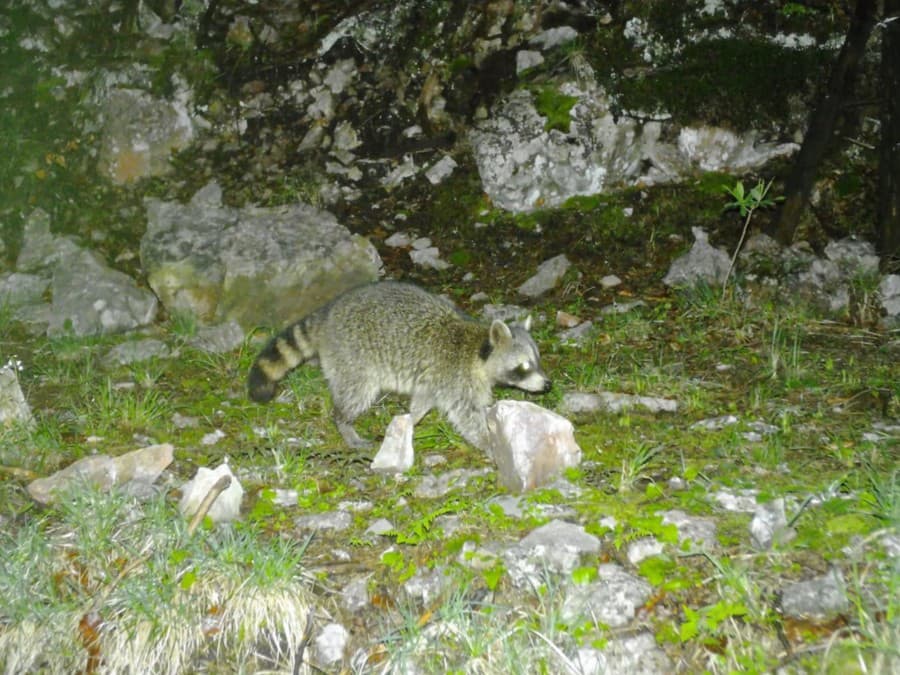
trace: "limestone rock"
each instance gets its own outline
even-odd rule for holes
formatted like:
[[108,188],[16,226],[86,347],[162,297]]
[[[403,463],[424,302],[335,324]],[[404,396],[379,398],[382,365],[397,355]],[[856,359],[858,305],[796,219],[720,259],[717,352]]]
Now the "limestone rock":
[[695,227],[691,229],[695,238],[695,243],[687,254],[675,260],[663,280],[664,284],[671,287],[680,286],[690,286],[702,281],[712,285],[722,284],[730,268],[730,259],[727,253],[710,245],[708,239],[708,234],[701,228]]
[[371,462],[371,469],[376,472],[391,473],[403,473],[412,467],[414,460],[414,451],[412,442],[413,436],[413,429],[412,418],[410,414],[396,415],[388,425],[381,447]]
[[186,147],[194,136],[194,124],[184,101],[178,100],[171,102],[153,97],[146,92],[136,89],[119,88],[110,91],[101,111],[105,124],[102,134],[99,161],[99,171],[117,184],[124,184],[145,177],[163,174],[171,170],[170,157],[172,152]]
[[555,287],[569,268],[571,264],[564,254],[560,254],[541,263],[536,273],[517,288],[519,293],[528,297],[538,297]]
[[62,335],[70,332],[77,336],[103,335],[127,331],[151,323],[155,317],[158,303],[156,297],[147,290],[139,288],[134,281],[124,273],[107,267],[93,252],[82,251],[67,260],[65,265],[58,265],[54,270],[51,283],[52,293],[52,310],[47,331],[48,336]]
[[235,319],[246,331],[261,324],[279,325],[311,311],[347,289],[376,279],[381,269],[381,262],[375,249],[364,237],[351,235],[331,214],[303,204],[271,208],[249,206],[239,209],[221,205],[221,189],[212,182],[197,193],[187,205],[147,198],[148,227],[140,246],[141,260],[150,284],[167,310],[186,312],[205,322]]
[[80,253],[81,247],[70,237],[51,233],[50,215],[41,209],[36,209],[29,214],[24,224],[22,245],[16,263],[16,268],[19,272],[48,273],[59,263],[69,260],[73,256]]
[[71,333],[77,336],[100,335],[122,332],[149,324],[155,317],[158,303],[155,296],[145,289],[139,288],[133,279],[121,272],[108,267],[97,254],[81,248],[72,238],[51,233],[49,215],[38,209],[31,213],[25,224],[23,242],[17,263],[20,272],[36,273],[40,278],[50,277],[49,285],[53,301],[48,309],[42,305],[26,305],[16,313],[17,318],[27,321],[46,322],[47,335],[54,336]]
[[324,626],[314,640],[315,649],[314,650],[317,662],[329,665],[334,664],[339,661],[344,657],[344,652],[349,641],[350,634],[341,624],[331,623]]
[[29,406],[20,387],[15,364],[0,365],[0,430],[15,424],[31,425],[34,420]]
[[610,392],[589,393],[583,392],[568,392],[563,397],[560,409],[569,415],[578,415],[602,412],[617,413],[637,407],[643,408],[651,412],[676,412],[678,408],[677,401],[662,398]]
[[104,491],[114,486],[126,486],[131,483],[147,485],[152,484],[163,470],[172,462],[174,448],[170,443],[145,447],[113,458],[106,455],[96,455],[83,458],[48,477],[34,480],[26,488],[34,500],[44,504],[53,503],[61,492],[79,484],[88,484]]
[[858,276],[865,275],[877,274],[880,262],[873,245],[869,242],[850,237],[835,241],[829,241],[824,250],[825,257],[836,264],[844,276],[851,279]]
[[665,675],[676,670],[668,655],[659,647],[653,634],[647,630],[634,634],[627,634],[620,637],[609,639],[603,650],[587,646],[579,648],[573,660],[578,672],[587,675],[598,675],[618,673],[627,673],[635,675]]
[[316,513],[299,516],[293,520],[295,526],[300,529],[309,530],[326,530],[343,531],[351,527],[353,523],[353,515],[347,511],[343,510],[329,511],[331,512]]
[[209,469],[205,467],[199,467],[194,477],[182,486],[182,497],[179,504],[180,511],[189,518],[195,514],[212,487],[220,478],[227,476],[231,478],[231,483],[224,491],[219,494],[208,511],[207,516],[214,522],[226,522],[236,519],[239,515],[241,502],[244,492],[243,488],[232,472],[227,463],[223,463],[215,469]]
[[601,564],[597,570],[597,579],[587,585],[579,586],[565,599],[561,611],[562,618],[571,625],[587,619],[598,622],[612,628],[618,628],[626,625],[633,620],[638,609],[650,598],[653,589],[648,582],[625,571],[619,564]]
[[778,498],[766,503],[760,504],[756,507],[750,526],[751,542],[757,550],[769,550],[774,544],[788,542],[797,534],[789,528],[785,510],[784,499]]
[[166,358],[171,355],[171,351],[165,343],[158,339],[149,338],[140,340],[128,341],[115,346],[107,354],[107,359],[112,362],[124,365],[148,360],[152,358]]
[[518,492],[533,489],[551,482],[565,468],[576,466],[581,462],[582,453],[574,438],[574,430],[572,424],[562,416],[527,401],[511,401],[503,400],[488,408],[487,417],[492,455],[497,465],[499,481],[511,491]]
[[887,323],[891,324],[900,320],[900,275],[896,274],[891,274],[884,277],[879,285],[879,293],[881,304],[887,316]]
[[194,335],[187,340],[188,345],[198,350],[218,354],[227,353],[239,347],[243,342],[245,335],[239,323],[232,319],[221,324],[199,327]]
[[531,532],[515,545],[503,552],[503,558],[513,584],[518,587],[536,587],[545,581],[547,572],[568,575],[580,564],[582,554],[597,554],[601,548],[601,543],[598,538],[586,532],[582,526],[559,520],[553,520]]
[[489,118],[470,131],[469,138],[485,191],[497,206],[517,213],[557,206],[573,196],[597,194],[612,186],[669,183],[694,172],[715,170],[740,174],[773,158],[790,154],[799,149],[795,143],[767,143],[753,129],[741,134],[717,127],[672,129],[668,114],[660,113],[653,119],[638,120],[636,116],[620,115],[610,98],[597,83],[595,74],[589,64],[582,62],[577,83],[568,80],[556,86],[559,95],[572,97],[574,102],[569,113],[569,130],[547,129],[547,120],[537,110],[531,93],[522,89],[512,92],[496,106]]
[[43,303],[43,295],[49,287],[49,279],[40,275],[14,272],[9,274],[0,275],[0,306],[14,307]]
[[715,520],[690,515],[677,509],[662,512],[662,523],[667,524],[674,524],[678,530],[679,543],[689,545],[691,550],[711,550],[717,546],[716,525]]
[[759,166],[774,158],[792,154],[800,148],[796,143],[769,143],[761,140],[756,130],[751,130],[741,135],[726,129],[705,126],[696,128],[686,127],[680,130],[677,142],[678,151],[685,162],[698,168],[702,171],[721,171],[738,174]]
[[805,619],[823,619],[846,612],[850,607],[850,603],[846,590],[846,585],[841,573],[838,569],[834,568],[822,576],[788,585],[782,591],[781,605],[784,614],[791,617]]
[[549,207],[558,205],[570,196],[600,193],[604,187],[607,171],[592,155],[594,150],[584,139],[569,137],[557,129],[545,130],[546,119],[535,110],[531,92],[517,89],[495,111],[494,116],[477,126],[469,136],[484,188],[496,206],[515,212],[529,211],[541,205]]

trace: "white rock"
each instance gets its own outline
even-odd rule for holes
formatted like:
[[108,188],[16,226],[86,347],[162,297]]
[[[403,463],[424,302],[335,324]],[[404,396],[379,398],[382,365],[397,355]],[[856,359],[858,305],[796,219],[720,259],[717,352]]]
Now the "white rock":
[[900,275],[896,274],[891,274],[884,277],[879,285],[879,293],[882,306],[889,317],[895,318],[900,316]]
[[381,181],[382,187],[391,188],[398,186],[404,181],[416,175],[419,170],[416,166],[411,156],[407,156],[402,163],[398,165],[386,176]]
[[662,553],[664,549],[664,544],[653,537],[643,537],[630,543],[627,548],[627,558],[632,565],[636,565],[645,559]]
[[33,424],[33,416],[19,384],[16,364],[0,365],[0,430],[13,424],[22,424],[27,426]]
[[179,504],[180,511],[187,517],[192,517],[196,512],[209,491],[220,478],[227,476],[231,478],[231,483],[215,500],[209,510],[207,515],[214,522],[226,522],[236,519],[239,515],[241,503],[244,491],[240,483],[229,467],[227,463],[222,463],[218,468],[212,469],[200,467],[194,477],[182,487],[182,498]]
[[757,506],[750,526],[751,542],[757,550],[766,550],[770,548],[776,543],[782,543],[792,540],[796,533],[788,528],[785,506],[783,498],[778,498],[771,501]]
[[591,619],[611,628],[620,628],[629,624],[634,618],[638,610],[651,596],[653,589],[645,580],[630,574],[618,564],[601,564],[598,568],[597,580],[587,585],[574,587],[566,598],[561,609],[561,617],[571,625],[576,625],[576,622]]
[[106,455],[93,455],[79,460],[48,477],[37,479],[28,485],[27,489],[32,498],[41,503],[48,504],[55,501],[59,492],[63,492],[74,484],[87,483],[101,490],[106,490],[114,486],[126,486],[130,483],[148,485],[154,482],[161,472],[172,462],[174,447],[170,444],[161,444],[138,449],[113,458]]
[[541,263],[535,275],[528,279],[518,288],[518,292],[523,295],[530,297],[536,297],[550,290],[555,287],[571,265],[565,254],[560,254]]
[[392,522],[385,518],[379,518],[370,524],[370,525],[365,532],[366,535],[382,535],[395,529],[395,528]]
[[719,171],[726,170],[735,174],[763,164],[774,158],[792,154],[800,148],[796,143],[774,143],[760,142],[757,131],[749,131],[740,136],[729,130],[721,128],[704,126],[697,128],[684,127],[679,133],[677,146],[684,159],[705,171]]
[[567,414],[573,415],[606,412],[616,413],[638,407],[644,408],[651,412],[677,412],[678,404],[675,400],[645,396],[641,396],[611,392],[588,393],[582,392],[570,392],[564,395],[560,408]]
[[409,235],[404,232],[396,232],[384,241],[385,245],[394,248],[401,248],[411,246],[412,241]]
[[519,50],[516,55],[516,71],[517,75],[528,69],[538,66],[544,63],[544,57],[539,51],[527,50]]
[[432,247],[410,250],[409,255],[411,260],[415,265],[440,271],[450,268],[450,263],[440,258],[438,247]]
[[411,468],[414,462],[414,450],[412,442],[413,434],[413,424],[411,415],[407,414],[395,416],[388,425],[381,447],[371,462],[371,469],[376,472],[389,473],[402,473]]
[[544,49],[550,49],[561,44],[574,40],[578,37],[578,31],[570,26],[561,26],[547,29],[534,36],[530,41],[531,44],[538,45]]
[[452,156],[446,155],[426,170],[425,175],[426,179],[433,185],[437,185],[452,174],[453,170],[458,166]]
[[332,664],[338,662],[343,658],[345,649],[349,639],[349,633],[342,625],[335,623],[325,625],[315,639],[316,654],[318,661],[327,664]]
[[201,444],[207,446],[211,446],[216,444],[222,439],[226,437],[225,433],[219,429],[215,429],[214,431],[206,434],[201,438]]
[[702,228],[693,227],[692,231],[696,241],[688,253],[674,260],[662,283],[668,286],[690,286],[702,281],[711,284],[720,284],[724,281],[730,267],[730,257],[725,251],[715,248],[709,244],[708,235]]
[[618,276],[614,275],[606,275],[600,279],[600,284],[602,288],[607,289],[615,287],[621,284],[622,280]]
[[582,453],[574,438],[574,430],[570,421],[529,401],[499,401],[488,409],[487,418],[492,456],[497,464],[499,481],[511,491],[518,492],[532,489],[550,482],[565,468],[576,466],[581,462]]

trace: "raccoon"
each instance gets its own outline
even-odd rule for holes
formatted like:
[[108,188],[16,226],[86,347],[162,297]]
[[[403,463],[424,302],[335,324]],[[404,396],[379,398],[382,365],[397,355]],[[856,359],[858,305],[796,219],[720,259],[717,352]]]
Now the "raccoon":
[[367,410],[384,392],[410,396],[409,410],[414,424],[436,407],[470,445],[488,451],[486,409],[493,401],[492,388],[497,385],[515,387],[532,393],[548,392],[552,383],[541,369],[539,351],[530,334],[530,317],[522,324],[509,325],[497,319],[487,326],[465,315],[446,300],[411,284],[383,281],[351,289],[314,312],[288,326],[268,343],[255,360],[248,377],[249,396],[258,403],[274,398],[277,383],[299,364],[316,359],[329,386],[333,402],[333,419],[345,442],[352,447],[368,446],[352,426],[355,419]]

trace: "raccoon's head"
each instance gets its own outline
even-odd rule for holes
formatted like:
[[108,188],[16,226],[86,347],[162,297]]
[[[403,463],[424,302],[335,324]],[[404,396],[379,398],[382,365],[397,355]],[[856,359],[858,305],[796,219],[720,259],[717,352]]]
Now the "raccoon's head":
[[523,323],[509,325],[497,319],[490,326],[488,338],[482,346],[481,357],[488,373],[494,384],[515,387],[529,392],[544,393],[550,390],[551,382],[541,368],[538,349],[529,332],[532,318],[528,317]]

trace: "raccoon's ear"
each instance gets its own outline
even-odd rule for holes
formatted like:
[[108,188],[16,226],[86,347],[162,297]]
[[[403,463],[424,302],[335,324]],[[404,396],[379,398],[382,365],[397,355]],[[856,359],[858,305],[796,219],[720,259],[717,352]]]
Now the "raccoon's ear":
[[529,314],[520,324],[523,329],[527,332],[530,332],[532,325],[532,316]]
[[490,326],[489,336],[490,342],[492,346],[500,346],[509,342],[512,338],[511,332],[508,326],[502,321],[498,319],[495,319]]

